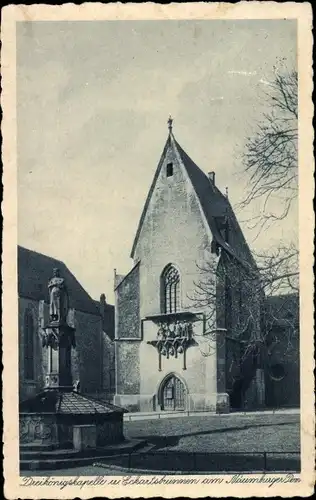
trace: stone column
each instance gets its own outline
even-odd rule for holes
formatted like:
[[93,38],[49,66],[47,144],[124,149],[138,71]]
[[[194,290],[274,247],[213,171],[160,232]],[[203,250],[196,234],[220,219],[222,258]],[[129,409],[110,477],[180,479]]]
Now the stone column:
[[[58,357],[59,363],[59,385],[62,387],[72,387],[71,359],[71,344],[69,341],[68,336],[60,342],[59,349]],[[68,332],[63,332],[64,337]]]
[[48,350],[48,367],[45,382],[46,389],[59,389],[72,391],[73,387],[72,382],[71,357],[71,351],[75,344],[74,310],[69,308],[69,298],[67,288],[65,281],[60,275],[59,270],[56,268],[48,285],[50,296],[50,306],[49,323],[42,328],[43,339],[42,346]]
[[60,388],[72,390],[72,381],[71,358],[71,350],[74,345],[74,329],[68,325],[51,326],[51,324],[45,328],[45,334],[43,346],[48,348],[48,368],[45,383],[46,388]]

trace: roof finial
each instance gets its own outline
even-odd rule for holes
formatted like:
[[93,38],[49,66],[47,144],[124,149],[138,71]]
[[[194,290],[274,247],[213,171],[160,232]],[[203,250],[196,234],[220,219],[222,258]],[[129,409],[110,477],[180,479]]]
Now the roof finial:
[[167,124],[168,122],[168,128],[170,133],[172,130],[173,120],[170,114],[169,117]]
[[228,189],[227,185],[225,189],[226,193],[224,194],[226,194],[226,198],[228,198]]

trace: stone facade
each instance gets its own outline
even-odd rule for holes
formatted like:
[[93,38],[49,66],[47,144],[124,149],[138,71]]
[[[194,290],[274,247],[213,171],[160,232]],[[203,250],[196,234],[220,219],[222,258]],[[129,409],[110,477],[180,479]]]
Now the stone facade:
[[[249,272],[255,272],[255,267],[250,253],[237,222],[230,212],[231,206],[206,175],[202,173],[176,142],[171,132],[168,139],[154,178],[139,225],[132,252],[134,267],[127,276],[116,281],[116,352],[117,380],[115,402],[133,411],[154,411],[171,408],[172,391],[179,392],[179,404],[182,410],[201,411],[228,411],[230,402],[227,390],[227,347],[226,336],[234,337],[235,316],[231,301],[244,303],[246,297],[241,289],[239,297],[230,297],[230,305],[226,296],[225,284],[218,283],[217,295],[212,303],[204,304],[193,299],[203,266],[210,261],[215,264],[215,271],[227,254],[237,263],[236,268],[241,266],[245,256]],[[190,314],[193,332],[190,336],[190,346],[179,354],[159,357],[156,341],[159,327],[163,321],[171,322],[171,329],[185,317],[186,312]],[[164,315],[162,281],[163,273],[168,265],[172,265],[180,277],[179,282],[177,312],[173,317]],[[261,399],[264,381],[258,373],[254,373],[248,388],[248,400],[254,404]],[[256,335],[255,330],[260,327],[260,296],[253,292],[251,310],[253,316],[252,335]],[[227,212],[230,225],[229,241],[216,228],[217,219],[222,216],[227,219]],[[211,315],[215,320],[211,329],[207,320]],[[233,310],[231,322],[228,326],[228,316]]]
[[102,379],[102,387],[101,391],[104,398],[108,401],[112,401],[114,397],[115,393],[116,382],[115,367],[115,347],[114,342],[103,330],[102,335],[102,371],[101,375]]
[[[45,373],[44,368],[44,364],[47,365],[47,360],[43,359],[43,355],[41,345],[41,340],[39,332],[39,302],[28,298],[19,297],[19,320],[18,324],[19,328],[19,391],[20,399],[25,399],[32,396],[44,386],[44,379]],[[33,336],[34,340],[34,345],[33,349],[34,355],[32,360],[33,368],[33,376],[27,376],[26,363],[26,357],[24,354],[26,349],[25,326],[24,328],[25,316],[28,312],[33,319],[34,328],[34,332]]]
[[37,413],[19,413],[19,438],[20,444],[48,444],[54,446],[58,445],[58,427],[56,415],[54,413],[41,415]]
[[104,294],[102,294],[97,305],[99,309],[102,320],[102,350],[103,354],[102,359],[102,370],[103,390],[104,396],[108,401],[112,401],[115,393],[116,382],[115,369],[115,347],[114,343],[115,329],[114,325],[115,321],[115,307],[107,302]]
[[94,446],[90,442],[90,447],[94,448],[100,448],[112,444],[120,442],[124,440],[123,429],[123,412],[114,412],[107,414],[78,414],[66,415],[54,413],[26,413],[20,412],[19,417],[19,436],[20,444],[29,445],[49,445],[55,448],[59,447],[79,450],[80,446],[83,449],[89,447],[80,441],[86,440],[83,435],[85,427],[88,433],[94,434],[95,439]]

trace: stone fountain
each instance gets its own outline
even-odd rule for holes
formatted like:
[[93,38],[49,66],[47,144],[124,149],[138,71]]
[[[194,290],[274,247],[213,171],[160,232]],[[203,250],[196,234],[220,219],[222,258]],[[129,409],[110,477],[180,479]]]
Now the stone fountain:
[[[75,328],[69,325],[67,321],[69,309],[69,297],[65,280],[61,277],[58,269],[54,269],[53,275],[48,284],[50,301],[49,308],[49,322],[42,330],[42,348],[47,350],[48,364],[44,389],[35,396],[21,402],[19,410],[20,440],[20,448],[21,464],[31,460],[35,465],[44,456],[51,461],[53,456],[58,459],[60,455],[65,456],[66,450],[72,450],[72,456],[84,456],[95,451],[101,452],[110,446],[124,442],[123,427],[123,414],[125,410],[108,402],[81,394],[73,387],[71,364],[71,351],[76,348],[75,337]],[[28,460],[23,460],[23,454]]]

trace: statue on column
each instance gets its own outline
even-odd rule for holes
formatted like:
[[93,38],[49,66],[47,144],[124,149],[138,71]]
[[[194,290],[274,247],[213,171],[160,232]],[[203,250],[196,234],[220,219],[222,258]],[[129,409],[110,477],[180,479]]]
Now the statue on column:
[[69,301],[68,292],[66,287],[65,280],[60,276],[60,272],[58,268],[53,268],[53,276],[50,280],[48,284],[49,294],[49,313],[50,321],[55,323],[65,323],[67,319],[67,315],[69,307]]

